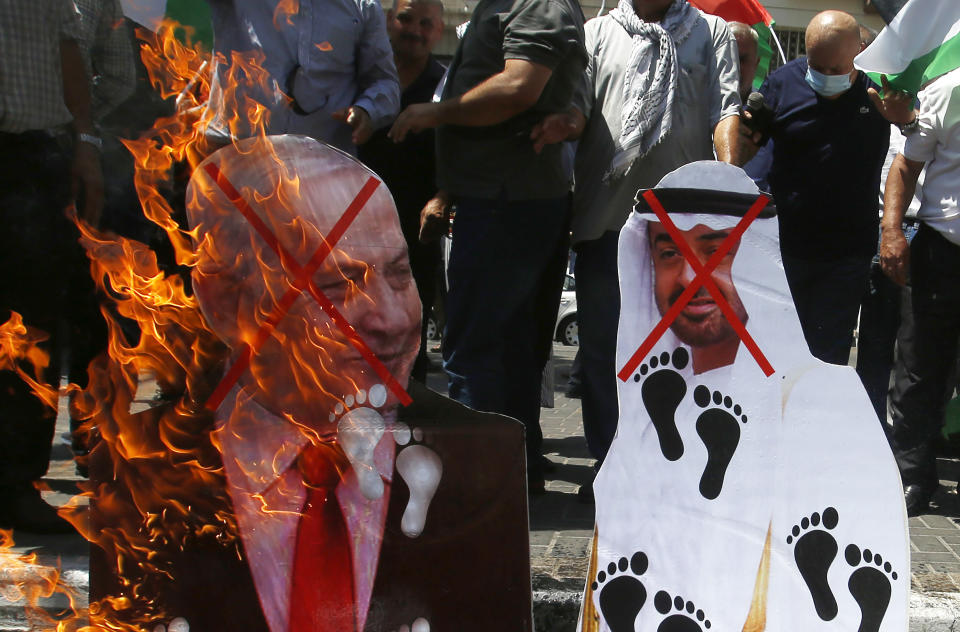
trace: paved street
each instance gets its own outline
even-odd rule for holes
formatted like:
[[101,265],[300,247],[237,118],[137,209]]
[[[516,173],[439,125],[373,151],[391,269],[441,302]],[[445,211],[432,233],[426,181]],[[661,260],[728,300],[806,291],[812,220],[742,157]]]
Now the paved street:
[[[576,348],[559,345],[555,345],[555,408],[543,409],[544,451],[557,468],[547,475],[547,493],[530,499],[530,537],[536,622],[539,631],[563,632],[574,629],[587,566],[593,523],[593,506],[579,502],[575,491],[591,478],[593,460],[589,458],[582,435],[580,400],[566,398],[562,393]],[[941,469],[946,478],[935,500],[934,513],[910,521],[912,560],[911,630],[951,630],[960,625],[960,503],[953,481],[960,475],[960,459],[942,458]],[[79,537],[50,537],[19,535],[14,547],[0,556],[0,632],[33,630],[24,619],[21,605],[7,601],[11,582],[26,580],[38,583],[45,573],[43,566],[55,567],[59,556],[64,582],[83,596],[86,590],[86,543]],[[51,502],[65,503],[76,490],[76,477],[61,427],[58,432],[46,495]],[[14,564],[12,557],[24,553],[38,553],[38,565]],[[430,385],[439,390],[446,383],[438,369],[430,375]],[[65,607],[66,597],[59,595],[43,603],[51,609]],[[430,355],[439,366],[438,353]]]

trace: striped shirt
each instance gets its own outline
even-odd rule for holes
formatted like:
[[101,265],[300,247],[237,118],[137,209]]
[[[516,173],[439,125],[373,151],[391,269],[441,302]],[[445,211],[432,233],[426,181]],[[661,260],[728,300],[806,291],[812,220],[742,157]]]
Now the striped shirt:
[[50,128],[67,124],[73,119],[64,101],[60,55],[60,41],[64,39],[79,40],[79,16],[72,0],[3,0],[0,4],[0,131],[13,133]]
[[130,29],[124,21],[123,12],[119,0],[74,0],[80,15],[80,38],[78,42],[91,88],[91,108],[93,119],[97,122],[133,94],[136,84],[135,50]]

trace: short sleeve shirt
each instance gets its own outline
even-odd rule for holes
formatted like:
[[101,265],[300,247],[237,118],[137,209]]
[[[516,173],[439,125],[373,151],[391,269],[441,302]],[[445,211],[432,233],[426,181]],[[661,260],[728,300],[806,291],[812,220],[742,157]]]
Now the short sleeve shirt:
[[902,154],[908,159],[927,163],[918,218],[942,234],[953,243],[960,245],[960,209],[957,204],[960,193],[960,70],[955,70],[932,82],[919,93],[920,106],[918,116],[919,130],[907,138]]
[[2,47],[0,58],[0,131],[15,133],[51,128],[67,124],[73,118],[64,101],[60,51],[60,40],[79,40],[80,21],[74,3],[70,0],[4,0],[0,5],[0,40]]
[[582,13],[577,3],[570,0],[480,0],[454,59],[443,95],[445,99],[460,96],[503,69],[507,59],[519,59],[545,66],[553,71],[538,101],[532,108],[498,125],[483,127],[443,126],[437,130],[438,186],[456,195],[516,200],[559,198],[570,190],[570,180],[562,165],[560,144],[547,146],[539,155],[535,153],[529,137],[534,125],[547,114],[567,111],[586,62]]
[[644,156],[636,161],[626,175],[606,183],[602,178],[609,168],[616,149],[615,141],[620,136],[625,67],[632,49],[632,37],[609,15],[590,20],[586,26],[588,62],[585,80],[574,99],[574,105],[589,118],[579,144],[575,161],[575,178],[573,232],[573,243],[600,238],[606,231],[619,231],[630,212],[638,189],[654,187],[668,172],[694,161],[713,159],[713,130],[721,119],[738,114],[740,108],[738,55],[735,40],[723,20],[708,14],[702,14],[678,49],[679,71],[672,131]]
[[835,260],[852,256],[872,256],[876,251],[878,223],[876,192],[879,188],[881,169],[889,143],[889,123],[873,106],[867,93],[868,81],[861,72],[850,89],[835,99],[827,99],[817,94],[805,81],[807,66],[806,58],[799,58],[788,63],[770,75],[760,89],[775,114],[771,136],[774,142],[772,165],[768,179],[778,210],[782,252],[793,257],[808,259]]

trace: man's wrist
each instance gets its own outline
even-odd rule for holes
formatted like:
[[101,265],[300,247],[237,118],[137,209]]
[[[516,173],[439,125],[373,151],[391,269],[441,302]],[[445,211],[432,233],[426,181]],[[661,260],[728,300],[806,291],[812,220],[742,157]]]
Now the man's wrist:
[[893,237],[903,234],[902,225],[902,220],[897,220],[896,222],[883,220],[881,222],[881,232],[885,235]]
[[91,145],[99,151],[102,151],[103,143],[102,139],[100,137],[90,133],[84,132],[79,132],[77,135],[78,142]]
[[914,111],[912,120],[910,122],[898,124],[898,128],[903,135],[909,135],[915,132],[919,129],[919,118]]

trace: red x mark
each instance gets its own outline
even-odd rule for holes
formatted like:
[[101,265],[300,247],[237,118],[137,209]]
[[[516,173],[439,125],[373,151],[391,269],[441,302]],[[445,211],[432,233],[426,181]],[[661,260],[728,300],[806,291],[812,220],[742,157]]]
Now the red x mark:
[[730,250],[738,241],[747,228],[769,202],[769,198],[761,195],[706,263],[702,265],[653,192],[649,189],[643,196],[697,275],[686,288],[618,374],[619,379],[626,382],[639,365],[701,287],[705,286],[728,321],[755,359],[763,372],[768,377],[773,374],[774,370],[714,282],[711,274]]
[[342,315],[328,298],[315,286],[312,277],[380,184],[379,180],[371,176],[334,226],[305,266],[300,266],[292,255],[284,249],[275,235],[253,210],[214,163],[210,163],[204,168],[224,193],[287,267],[295,273],[292,287],[285,293],[257,332],[252,345],[245,344],[237,361],[231,366],[204,406],[212,411],[217,409],[232,388],[249,366],[252,357],[269,338],[272,332],[302,293],[306,289],[386,385],[405,407],[413,401],[409,395],[384,365],[364,342],[355,329]]

